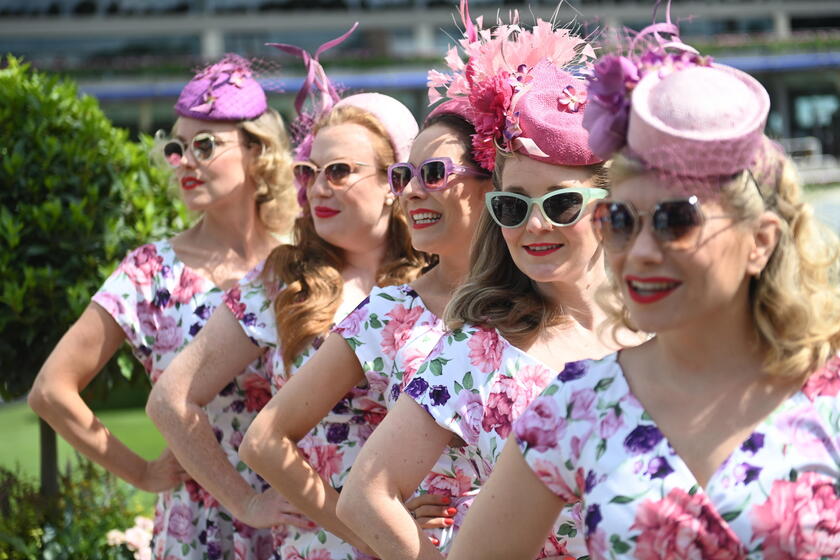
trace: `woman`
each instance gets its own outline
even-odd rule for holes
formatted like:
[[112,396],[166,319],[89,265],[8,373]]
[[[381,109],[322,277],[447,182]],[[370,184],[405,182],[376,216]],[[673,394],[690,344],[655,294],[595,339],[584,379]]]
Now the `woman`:
[[[586,133],[582,126],[584,86],[566,69],[585,61],[573,54],[590,52],[587,44],[564,30],[553,31],[547,22],[538,21],[535,29],[519,31],[514,44],[506,42],[515,29],[501,27],[488,34],[467,25],[468,72],[455,77],[446,94],[465,91],[476,118],[478,133],[473,145],[483,148],[485,160],[495,154],[494,182],[498,190],[486,196],[488,210],[480,222],[473,247],[469,276],[447,307],[445,318],[454,331],[442,338],[404,390],[395,407],[371,437],[356,462],[338,503],[338,516],[384,558],[441,558],[441,553],[427,542],[402,504],[446,450],[447,469],[457,496],[454,530],[491,469],[513,418],[551,380],[551,370],[561,370],[565,361],[609,352],[593,331],[600,318],[592,297],[605,276],[600,249],[586,221],[590,202],[608,194],[602,187],[603,164],[588,150]],[[557,528],[562,538],[549,541],[545,556],[565,555],[567,537],[576,537],[576,523],[571,518]],[[503,59],[510,67],[495,66]],[[483,94],[496,87],[495,95]]]
[[[214,392],[230,383],[236,370],[269,349],[272,392],[280,388],[315,351],[337,316],[343,317],[376,285],[403,283],[415,278],[426,261],[410,247],[405,220],[387,187],[386,168],[405,154],[418,128],[408,109],[392,97],[366,92],[337,101],[336,95],[315,119],[310,141],[303,139],[294,171],[306,206],[295,224],[294,245],[281,245],[268,257],[263,271],[254,272],[226,294],[227,306],[218,309],[200,336],[173,362],[149,398],[148,411],[184,467],[222,503],[236,504],[253,515],[262,515],[275,491],[245,503],[230,483],[237,472],[224,461],[217,440],[201,408]],[[331,535],[319,528],[290,529],[284,526],[274,533],[280,558],[319,558],[341,551],[345,556],[361,557],[347,542],[364,546],[352,533]],[[342,470],[342,457],[320,433],[308,438],[308,462],[327,479]],[[370,414],[378,414],[361,389],[348,397],[347,408],[333,410],[332,421],[350,432],[357,432],[352,409],[363,408]],[[310,75],[325,76],[319,66]],[[330,91],[327,85],[318,90]]]
[[[412,245],[418,250],[437,255],[438,261],[434,268],[410,284],[373,289],[367,298],[336,327],[312,359],[274,396],[267,409],[250,428],[240,450],[243,460],[306,514],[329,530],[347,531],[336,516],[333,507],[339,494],[311,468],[307,469],[305,454],[297,443],[317,426],[346,456],[355,455],[381,419],[381,415],[359,413],[360,438],[349,438],[334,425],[330,413],[348,392],[367,382],[367,397],[383,410],[390,408],[418,364],[431,351],[445,329],[439,318],[454,288],[467,274],[467,263],[462,257],[464,241],[472,238],[486,191],[490,190],[490,174],[475,161],[471,152],[471,137],[476,131],[463,115],[467,113],[462,103],[450,102],[435,108],[414,142],[407,162],[390,165],[389,178],[392,193],[400,198],[401,206],[410,219]],[[415,500],[415,517],[424,528],[442,529],[452,524],[455,511],[449,504],[452,498],[441,483],[437,492]],[[433,544],[441,545],[441,532],[436,530],[431,537]],[[318,498],[326,493],[333,497],[326,502]],[[344,466],[349,470],[352,461],[345,459]],[[344,481],[345,471],[334,478]]]
[[[279,115],[267,106],[265,93],[252,75],[248,62],[232,54],[197,74],[183,89],[175,107],[178,117],[173,128],[173,138],[162,143],[163,155],[173,167],[186,206],[202,215],[194,226],[170,239],[151,243],[130,252],[97,293],[84,313],[63,337],[39,373],[29,399],[30,406],[79,451],[138,488],[160,494],[156,508],[153,549],[156,557],[201,558],[243,552],[245,558],[265,558],[263,551],[272,549],[270,532],[252,528],[279,522],[282,518],[259,519],[230,514],[188,476],[167,448],[157,460],[145,461],[110,433],[78,395],[126,340],[154,383],[176,354],[194,338],[212,312],[222,301],[224,290],[231,287],[276,246],[275,233],[286,233],[293,217],[294,197],[288,141]],[[235,457],[233,441],[259,409],[236,407],[249,397],[246,387],[267,384],[252,359],[237,370],[230,390],[208,396],[207,419],[221,435],[225,456]],[[244,497],[262,492],[264,484],[251,470],[243,469],[234,483]]]
[[[518,445],[510,444],[469,517],[450,558],[524,558],[538,547],[563,504],[578,503],[586,511],[586,541],[591,558],[840,558],[838,482],[840,357],[830,358],[840,349],[840,295],[837,282],[838,242],[833,235],[819,233],[787,159],[762,133],[769,109],[769,98],[762,86],[747,74],[700,57],[681,45],[675,32],[667,49],[657,43],[641,58],[608,57],[598,63],[590,93],[604,102],[590,126],[592,146],[604,155],[626,146],[613,165],[611,198],[597,204],[592,221],[603,244],[620,304],[611,308],[612,322],[656,335],[642,345],[601,359],[570,364],[520,418],[513,429]],[[611,126],[628,118],[605,101],[629,98],[629,126]],[[492,537],[501,526],[519,536],[505,542]]]

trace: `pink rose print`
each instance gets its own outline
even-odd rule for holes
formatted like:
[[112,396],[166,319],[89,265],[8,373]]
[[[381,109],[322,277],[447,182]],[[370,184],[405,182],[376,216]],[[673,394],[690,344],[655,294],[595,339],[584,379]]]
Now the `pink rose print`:
[[829,435],[824,430],[822,421],[810,403],[806,403],[791,410],[787,410],[774,420],[774,425],[783,433],[788,434],[798,453],[804,457],[813,458],[821,458],[825,456],[826,450],[833,447]]
[[286,560],[305,560],[296,547],[291,546],[283,550],[282,556]]
[[366,306],[362,307],[358,307],[344,318],[339,325],[335,326],[335,330],[341,333],[345,337],[351,337],[357,335],[361,327],[368,315],[368,311]]
[[190,302],[193,297],[203,291],[203,278],[199,276],[187,268],[184,268],[179,280],[179,284],[175,287],[171,297],[178,303],[186,304]]
[[598,429],[600,437],[605,440],[611,438],[624,424],[622,417],[617,414],[615,407],[609,409],[602,419]]
[[495,330],[487,329],[480,329],[473,334],[469,339],[468,346],[470,350],[469,357],[471,365],[478,367],[481,372],[486,373],[497,371],[500,366],[502,353],[504,348],[501,340],[498,334]]
[[303,440],[299,443],[299,447],[306,457],[307,460],[319,474],[323,478],[327,480],[332,476],[340,472],[343,457],[343,453],[339,452],[339,446],[335,444],[329,444],[313,439],[304,444]]
[[550,397],[538,397],[532,404],[519,418],[515,424],[515,431],[517,438],[531,448],[543,453],[556,446],[559,439],[566,428],[567,422],[561,410],[554,399]]
[[594,409],[597,398],[595,391],[591,389],[586,388],[573,392],[570,398],[571,418],[578,421],[593,421],[597,418]]
[[837,396],[840,391],[840,355],[834,357],[820,370],[809,377],[802,390],[805,395],[813,401],[818,396],[832,397]]
[[158,329],[155,336],[155,341],[153,348],[155,351],[162,354],[175,351],[183,344],[183,330],[179,327],[175,318],[170,316],[160,316],[158,323]]
[[189,480],[184,483],[189,493],[191,501],[197,503],[201,503],[206,507],[216,507],[220,504],[213,496],[197,483],[193,480]]
[[638,509],[634,523],[630,528],[641,531],[637,538],[635,556],[638,560],[666,560],[676,558],[695,558],[707,560],[731,560],[745,557],[746,553],[738,539],[708,500],[705,494],[700,493],[691,495],[679,488],[674,488],[661,501],[645,500]]
[[247,544],[243,541],[239,539],[234,538],[234,560],[248,560],[248,553]]
[[511,425],[514,418],[514,405],[519,388],[516,380],[509,377],[501,377],[494,383],[493,390],[488,397],[482,420],[482,428],[488,433],[494,430],[501,438],[507,438],[511,430]]
[[753,509],[752,519],[755,536],[763,539],[762,548],[763,558],[767,560],[815,560],[840,557],[840,499],[836,487],[836,478],[809,472],[800,474],[795,482],[780,480],[774,481],[767,501]]
[[425,360],[426,360],[427,356],[424,352],[413,345],[411,345],[402,353],[403,359],[403,370],[404,374],[403,383],[407,384]]
[[565,543],[561,542],[556,536],[552,534],[542,549],[537,558],[539,559],[548,558],[554,559],[559,558],[563,560],[576,560],[574,556],[571,556],[565,546]]
[[95,301],[112,316],[117,317],[122,316],[125,312],[125,307],[120,297],[115,294],[108,292],[102,292],[96,295]]
[[119,269],[129,277],[135,285],[142,286],[149,285],[155,275],[162,268],[163,258],[157,252],[155,246],[151,244],[147,244],[137,249],[126,259],[120,264]]
[[170,511],[168,528],[166,532],[180,542],[188,542],[192,540],[194,529],[192,522],[192,513],[190,507],[182,503],[173,506]]
[[256,554],[258,559],[265,559],[272,558],[275,547],[273,541],[272,535],[266,534],[262,534],[257,537]]
[[409,310],[399,304],[386,314],[391,319],[382,331],[382,337],[381,348],[384,354],[390,358],[393,359],[397,351],[409,340],[412,329],[423,312],[423,308],[418,306]]
[[484,409],[479,395],[475,394],[468,390],[461,391],[455,404],[454,408],[459,417],[458,424],[461,430],[461,434],[464,440],[467,444],[474,445],[478,442],[478,438],[482,428],[482,420],[484,413]]
[[519,417],[525,410],[540,394],[551,381],[554,377],[552,371],[545,367],[540,365],[526,365],[517,372],[516,377],[518,383],[514,405],[514,418]]
[[244,316],[246,308],[245,304],[241,302],[241,291],[238,285],[224,293],[223,301],[238,320],[242,320]]
[[321,548],[315,549],[310,549],[307,555],[307,560],[333,560],[331,554],[327,549]]
[[368,383],[370,392],[376,394],[383,394],[387,391],[390,378],[387,374],[371,370],[364,373]]
[[259,375],[249,375],[244,382],[245,396],[245,402],[246,410],[252,412],[259,411],[267,404],[271,397],[271,388],[268,380]]
[[437,473],[433,473],[428,476],[424,483],[424,487],[430,494],[434,494],[453,497],[460,497],[470,491],[472,486],[472,479],[468,476],[460,469],[456,469],[454,476],[448,476]]
[[158,319],[160,315],[159,311],[150,302],[142,301],[138,303],[136,310],[141,332],[145,335],[153,335],[157,329]]
[[578,469],[575,474],[575,484],[576,488],[569,487],[564,478],[558,466],[552,462],[541,459],[536,459],[531,465],[532,470],[543,483],[555,494],[560,498],[567,503],[575,503],[580,500],[581,491],[585,486],[585,481],[582,469]]

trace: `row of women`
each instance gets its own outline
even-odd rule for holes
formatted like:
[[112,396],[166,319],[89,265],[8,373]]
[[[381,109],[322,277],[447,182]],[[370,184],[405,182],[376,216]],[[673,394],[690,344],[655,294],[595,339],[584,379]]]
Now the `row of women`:
[[[201,214],[193,228],[129,252],[43,366],[28,402],[74,447],[138,488],[158,493],[152,554],[159,559],[581,559],[840,559],[840,288],[837,281],[838,239],[814,221],[789,160],[763,133],[770,106],[767,92],[753,77],[704,56],[682,41],[670,17],[632,36],[623,53],[602,56],[572,29],[514,21],[484,28],[461,2],[463,36],[446,57],[448,72],[430,71],[430,102],[437,103],[421,128],[402,103],[378,92],[339,96],[315,57],[289,44],[275,46],[303,57],[309,77],[297,100],[295,153],[249,62],[232,55],[198,73],[179,95],[172,135],[160,143],[188,207]],[[78,394],[125,340],[152,378],[147,411],[169,444],[161,456],[148,462],[123,445],[88,408]],[[292,243],[277,241],[293,221]]]

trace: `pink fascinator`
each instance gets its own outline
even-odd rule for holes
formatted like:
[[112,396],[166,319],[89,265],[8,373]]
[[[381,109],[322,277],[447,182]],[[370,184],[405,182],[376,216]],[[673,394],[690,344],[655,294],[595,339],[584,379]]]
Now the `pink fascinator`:
[[265,92],[254,76],[250,62],[236,54],[227,54],[220,61],[201,70],[183,89],[174,108],[178,115],[201,120],[224,121],[237,121],[257,118],[267,110],[267,102]]
[[680,40],[678,27],[671,22],[669,2],[665,23],[656,23],[642,30],[633,40],[630,54],[623,56],[609,55],[597,62],[589,84],[590,108],[584,118],[584,125],[589,131],[592,150],[605,159],[620,150],[649,168],[673,175],[694,179],[729,176],[750,167],[763,143],[763,133],[770,106],[769,96],[761,84],[749,75],[734,68],[714,63]]
[[442,99],[462,104],[476,129],[473,139],[473,150],[477,160],[487,171],[494,168],[497,149],[510,152],[518,151],[536,159],[559,165],[586,165],[601,161],[588,147],[587,133],[582,127],[582,119],[587,101],[586,84],[581,80],[595,57],[594,50],[584,39],[574,35],[571,29],[556,28],[549,22],[539,19],[532,28],[520,25],[518,12],[514,11],[510,23],[497,22],[495,27],[484,30],[482,18],[471,21],[467,0],[461,0],[459,11],[465,34],[457,46],[450,49],[446,57],[449,74],[433,70],[428,73],[429,97],[431,105]]

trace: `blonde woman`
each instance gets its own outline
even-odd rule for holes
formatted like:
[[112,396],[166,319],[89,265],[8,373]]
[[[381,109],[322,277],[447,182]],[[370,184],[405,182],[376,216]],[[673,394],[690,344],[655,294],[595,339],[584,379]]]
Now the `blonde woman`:
[[[763,87],[749,75],[699,56],[680,43],[674,26],[667,46],[655,40],[643,60],[658,60],[661,67],[641,64],[642,57],[608,57],[598,63],[590,92],[603,102],[590,123],[592,146],[603,156],[622,149],[611,170],[612,197],[597,204],[592,221],[605,250],[619,304],[610,306],[611,323],[656,334],[644,344],[601,359],[567,365],[576,374],[555,380],[519,419],[499,464],[471,512],[449,558],[459,560],[527,557],[538,549],[564,505],[576,503],[585,511],[585,535],[591,559],[758,558],[840,558],[840,491],[840,356],[840,290],[837,282],[840,247],[834,234],[821,233],[802,197],[791,163],[762,133],[769,109],[769,98]],[[606,100],[629,99],[625,115]],[[518,536],[505,541],[494,537],[502,527]],[[675,72],[660,71],[680,60]]]
[[[171,138],[160,141],[166,160],[172,165],[185,205],[202,216],[194,226],[170,239],[151,243],[132,250],[92,299],[92,303],[61,340],[40,371],[28,400],[33,409],[76,449],[138,488],[159,494],[155,516],[153,550],[156,558],[202,558],[241,553],[248,558],[265,558],[272,547],[271,533],[248,526],[264,524],[266,519],[241,518],[230,513],[193,481],[167,448],[158,459],[147,462],[123,444],[97,418],[78,395],[124,342],[129,344],[154,384],[177,353],[193,339],[223,299],[224,290],[233,286],[277,245],[275,233],[287,233],[295,212],[289,145],[280,116],[267,106],[265,95],[246,60],[230,55],[200,72],[185,86],[175,106],[178,117]],[[235,455],[233,444],[259,409],[239,403],[266,401],[255,394],[268,383],[251,359],[234,372],[230,389],[207,396],[206,414],[227,453]],[[232,483],[244,497],[261,492],[264,485],[251,470],[243,469]]]

